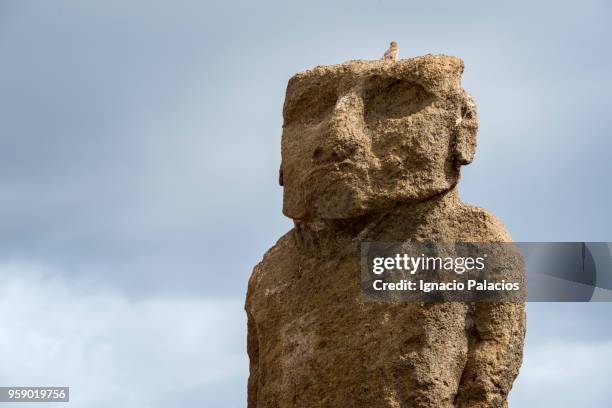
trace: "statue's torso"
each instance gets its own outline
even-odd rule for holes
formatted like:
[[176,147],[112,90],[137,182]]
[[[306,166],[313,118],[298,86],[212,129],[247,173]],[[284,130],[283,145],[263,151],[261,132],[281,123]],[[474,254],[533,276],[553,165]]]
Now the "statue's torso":
[[[257,345],[250,344],[251,360],[257,360],[251,368],[251,381],[256,380],[256,396],[250,395],[250,401],[256,399],[258,407],[406,407],[452,407],[468,355],[471,325],[469,316],[470,306],[462,303],[397,303],[368,301],[362,296],[360,286],[359,243],[356,239],[340,238],[331,245],[300,243],[300,233],[292,230],[278,241],[255,269],[251,278],[246,308],[251,322],[251,330],[256,332]],[[441,241],[470,240],[460,235],[465,222],[481,222],[461,219],[462,213],[446,217],[445,223],[424,222],[420,225],[398,226],[398,232],[388,227],[377,239],[398,240],[400,230],[407,231],[402,240],[421,240],[421,234]],[[484,222],[482,238],[494,239],[495,232]],[[405,401],[412,401],[414,405],[405,405]]]

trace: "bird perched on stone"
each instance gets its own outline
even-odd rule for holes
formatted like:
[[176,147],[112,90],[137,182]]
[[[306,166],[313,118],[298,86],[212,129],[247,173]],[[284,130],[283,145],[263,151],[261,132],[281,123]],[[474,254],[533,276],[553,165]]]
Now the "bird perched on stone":
[[383,54],[382,60],[387,61],[397,61],[398,54],[399,50],[397,43],[395,41],[391,41],[389,49]]

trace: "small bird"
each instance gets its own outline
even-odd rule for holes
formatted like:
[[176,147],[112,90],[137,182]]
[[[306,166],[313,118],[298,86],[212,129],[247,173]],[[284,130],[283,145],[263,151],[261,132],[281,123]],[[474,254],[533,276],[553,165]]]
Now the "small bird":
[[389,48],[384,54],[381,60],[386,61],[397,61],[398,54],[399,50],[397,43],[394,41],[392,41]]

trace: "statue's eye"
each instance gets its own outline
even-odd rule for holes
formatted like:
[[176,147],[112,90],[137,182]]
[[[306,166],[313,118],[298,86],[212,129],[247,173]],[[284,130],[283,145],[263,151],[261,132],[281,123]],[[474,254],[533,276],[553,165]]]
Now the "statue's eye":
[[364,99],[366,121],[371,120],[406,117],[421,110],[433,102],[434,97],[421,86],[415,83],[406,80],[374,76],[369,79],[366,85]]
[[285,125],[295,124],[312,125],[318,124],[326,118],[332,111],[336,103],[337,97],[337,90],[334,84],[325,83],[310,86],[300,91],[296,90],[292,90],[293,95],[288,95],[284,110],[284,121]]

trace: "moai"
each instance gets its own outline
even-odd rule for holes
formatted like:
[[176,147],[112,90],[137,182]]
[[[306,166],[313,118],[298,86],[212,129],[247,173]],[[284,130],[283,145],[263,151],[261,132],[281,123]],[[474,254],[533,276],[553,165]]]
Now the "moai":
[[283,187],[283,213],[294,220],[294,228],[279,239],[254,269],[249,282],[246,304],[250,366],[248,408],[301,407],[419,407],[438,408],[465,407],[478,408],[507,407],[507,397],[521,365],[525,326],[524,303],[408,302],[373,302],[365,300],[360,287],[360,244],[365,241],[408,242],[506,242],[512,239],[500,221],[484,209],[464,204],[456,192],[461,166],[471,163],[476,145],[477,121],[474,100],[461,88],[462,60],[456,57],[427,55],[390,64],[380,61],[352,61],[332,66],[320,66],[293,76],[288,84],[283,112],[282,157],[280,182]]

